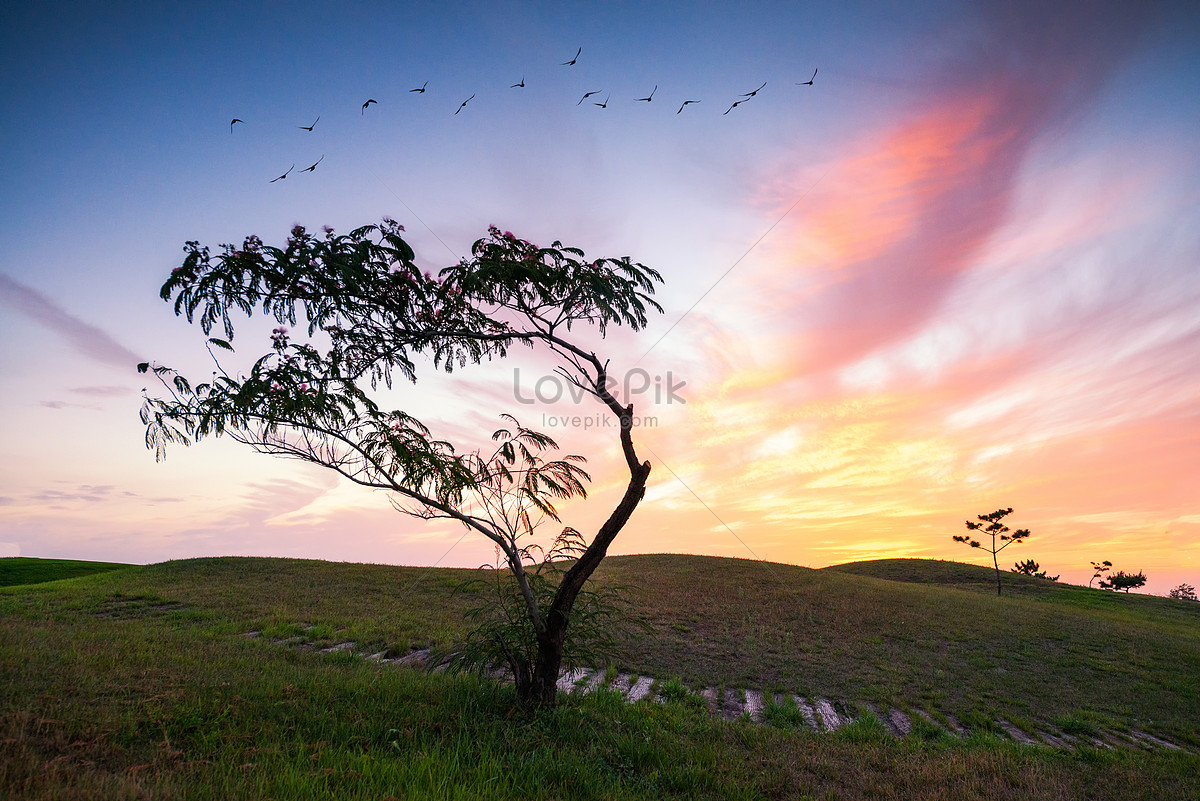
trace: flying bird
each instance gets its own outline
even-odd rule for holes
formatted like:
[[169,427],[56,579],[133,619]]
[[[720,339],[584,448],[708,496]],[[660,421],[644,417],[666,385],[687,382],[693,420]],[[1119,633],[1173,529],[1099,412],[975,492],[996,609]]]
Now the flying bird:
[[524,82],[524,78],[522,75],[521,81],[517,84],[511,85],[510,88],[524,88],[525,86]]
[[232,119],[230,124],[231,130],[231,135],[233,131],[233,125],[236,123],[243,123],[244,125],[244,121],[240,119],[236,118]]
[[748,102],[748,100],[738,100],[740,101],[735,101],[723,115],[727,114],[735,108],[743,103]]
[[367,107],[372,104],[377,104],[377,101],[373,99],[369,99],[369,100],[363,103],[361,108],[360,115],[364,113]]
[[474,92],[471,96],[462,102],[454,114],[457,115],[467,104],[475,96]]
[[677,113],[678,114],[682,112],[683,108],[690,104],[702,102],[698,100],[687,100],[683,102],[683,103]]
[[423,93],[426,91],[426,87],[428,83],[426,80],[422,87],[411,89],[408,91],[411,93]]
[[312,132],[316,124],[319,121],[320,117],[319,115],[312,125],[308,126],[297,126],[298,128],[306,130]]
[[316,162],[312,165],[300,171],[302,172],[313,172],[317,165],[323,161],[324,153],[321,158]]
[[814,80],[817,73],[819,69],[814,69],[814,73],[812,77],[808,82],[799,82],[795,85],[814,85]]
[[581,52],[581,46],[575,55],[569,62],[564,62],[560,65],[570,66],[574,66],[578,57]]
[[603,103],[595,103],[593,104],[602,108],[607,108],[607,103],[611,96],[611,92],[606,98]]
[[285,173],[278,177],[268,182],[272,183],[286,178],[289,173],[291,172],[295,165],[293,164]]
[[763,84],[752,92],[741,95],[741,97],[745,97],[748,98],[753,97],[766,85],[766,81]]
[[651,102],[653,95],[657,89],[657,84],[654,88],[648,97],[644,98],[639,98],[635,101],[640,101]]
[[592,91],[585,93],[581,99],[577,104],[578,107],[581,103],[589,97],[593,95],[598,94],[600,90],[595,90],[597,91]]

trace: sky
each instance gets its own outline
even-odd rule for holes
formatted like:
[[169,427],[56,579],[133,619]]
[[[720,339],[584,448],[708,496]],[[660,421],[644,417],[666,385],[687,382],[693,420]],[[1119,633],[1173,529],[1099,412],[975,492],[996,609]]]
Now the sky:
[[[640,421],[635,446],[654,465],[646,498],[609,553],[692,552],[817,566],[896,556],[992,563],[989,555],[951,541],[968,519],[1003,507],[1032,536],[1000,554],[1002,568],[1029,557],[1069,582],[1088,583],[1091,560],[1147,575],[1149,593],[1200,580],[1200,7],[1186,3],[1015,3],[569,4],[191,4],[19,4],[6,10],[0,37],[3,178],[0,189],[0,554],[144,563],[211,555],[268,555],[396,564],[473,566],[494,561],[493,546],[451,524],[400,516],[383,495],[343,483],[319,467],[262,456],[224,439],[172,450],[157,464],[137,416],[146,382],[134,366],[149,359],[203,378],[211,369],[203,335],[158,298],[158,286],[182,262],[184,242],[283,241],[294,223],[346,231],[390,216],[405,225],[420,265],[435,271],[456,262],[492,223],[537,243],[559,240],[596,256],[628,256],[663,273],[662,313],[645,330],[582,338],[611,362]],[[424,366],[416,384],[396,387],[384,400],[419,415],[441,438],[478,443],[509,413],[589,459],[591,497],[564,507],[564,523],[593,532],[619,498],[626,477],[615,435],[598,403],[560,393],[547,354],[522,352],[505,361],[446,374]],[[266,353],[273,321],[240,324],[233,364]]]

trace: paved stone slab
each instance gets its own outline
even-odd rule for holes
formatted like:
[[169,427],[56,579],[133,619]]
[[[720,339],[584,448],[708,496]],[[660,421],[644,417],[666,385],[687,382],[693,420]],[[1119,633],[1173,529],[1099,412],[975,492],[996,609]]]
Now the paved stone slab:
[[1184,750],[1179,746],[1166,740],[1154,736],[1142,731],[1135,729],[1131,731],[1132,736],[1144,742],[1148,742],[1160,747],[1164,747],[1174,750]]
[[726,688],[723,694],[721,706],[721,711],[722,717],[728,720],[734,720],[740,717],[744,710],[744,704],[741,698],[741,694],[738,690]]
[[701,691],[700,696],[703,699],[710,714],[714,715],[718,714],[719,708],[719,700],[717,687],[706,687]]
[[814,731],[821,731],[821,727],[817,720],[812,708],[805,699],[798,695],[794,699],[804,721],[806,726]]
[[821,719],[823,724],[828,731],[833,731],[841,727],[845,723],[834,709],[833,705],[828,699],[822,698],[818,698],[815,705],[817,712]]
[[418,649],[396,659],[395,662],[400,665],[417,667],[426,665],[430,659],[431,653],[429,649]]
[[588,678],[584,685],[580,688],[579,692],[585,694],[593,692],[603,685],[606,674],[606,670],[597,670]]
[[761,722],[763,718],[764,704],[763,698],[761,692],[747,689],[745,692],[745,703],[744,712],[749,714],[752,721],[757,722]]
[[1013,739],[1023,745],[1034,745],[1039,744],[1032,737],[1009,722],[998,718],[995,724]]
[[640,700],[648,695],[655,681],[654,677],[642,676],[632,685],[626,695],[629,702],[634,703]]
[[616,677],[609,683],[608,687],[618,692],[623,695],[627,695],[632,683],[632,678],[631,674],[625,673],[618,673]]
[[320,653],[332,653],[346,651],[352,652],[356,647],[356,643],[352,642],[343,642],[321,649],[320,648]]
[[906,736],[910,734],[912,730],[912,723],[910,718],[903,712],[897,709],[891,709],[888,713],[889,719],[900,733],[901,736]]
[[945,718],[946,724],[953,733],[960,737],[964,737],[968,734],[966,730],[954,716],[947,712],[943,712],[942,715]]
[[587,669],[578,668],[571,671],[561,673],[556,684],[558,690],[568,694],[574,690],[576,682],[588,673]]
[[942,731],[950,734],[953,736],[959,736],[957,732],[948,729],[933,718],[931,714],[922,709],[914,709],[914,713],[922,718],[926,722]]
[[1044,730],[1038,730],[1037,735],[1042,741],[1054,747],[1072,750],[1072,746],[1061,736]]

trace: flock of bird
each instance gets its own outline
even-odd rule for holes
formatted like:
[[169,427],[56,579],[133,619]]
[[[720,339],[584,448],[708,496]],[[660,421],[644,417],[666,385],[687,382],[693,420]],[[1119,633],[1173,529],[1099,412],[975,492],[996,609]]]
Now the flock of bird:
[[[757,88],[749,92],[739,95],[722,114],[727,115],[735,109],[751,100],[766,86],[766,81]],[[635,98],[633,102],[652,102],[659,86],[656,84],[646,97]],[[581,105],[590,98],[599,95],[604,89],[585,92],[576,105]],[[687,99],[682,102],[675,114],[681,114],[688,105],[697,104],[703,101],[696,99]],[[452,115],[458,115],[477,94],[473,93],[461,102]],[[582,52],[581,46],[571,59],[559,65],[568,67],[574,67]],[[375,99],[367,99],[361,106],[359,115],[364,115],[369,106],[379,104]],[[295,167],[294,163],[287,171],[267,182],[272,183],[286,179]],[[428,80],[419,87],[410,89],[409,93],[425,94],[428,86]],[[311,133],[321,119],[319,114],[311,125],[296,127]],[[324,153],[317,161],[299,172],[313,172],[325,157]],[[608,93],[603,102],[592,101],[592,105],[606,109],[612,94]],[[818,69],[814,69],[812,76],[806,82],[795,82],[801,86],[813,86]],[[525,78],[523,74],[519,82],[511,85],[510,89],[525,89]],[[230,122],[231,135],[236,124],[246,122],[239,118],[233,118]]]

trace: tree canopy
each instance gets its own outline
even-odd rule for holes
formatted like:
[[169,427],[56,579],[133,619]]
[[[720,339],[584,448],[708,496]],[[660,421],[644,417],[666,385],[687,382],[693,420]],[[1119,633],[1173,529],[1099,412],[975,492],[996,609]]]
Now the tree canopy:
[[[145,362],[138,369],[158,376],[167,394],[146,397],[142,411],[147,446],[162,460],[170,444],[190,444],[211,436],[229,436],[259,451],[319,464],[358,484],[393,492],[400,510],[423,518],[449,518],[486,536],[500,548],[516,580],[541,651],[529,674],[529,696],[552,701],[567,619],[580,590],[643,495],[650,464],[639,460],[632,442],[633,404],[615,397],[608,363],[576,341],[575,328],[586,328],[603,336],[611,324],[640,330],[660,307],[652,297],[659,273],[626,257],[587,259],[582,250],[557,243],[542,248],[494,226],[472,246],[471,256],[434,274],[419,269],[399,223],[388,219],[341,235],[327,227],[317,236],[297,224],[281,248],[249,235],[239,247],[224,245],[215,253],[194,240],[185,244],[185,260],[163,284],[160,295],[207,336],[215,367],[211,380],[195,383],[169,367]],[[368,391],[391,386],[395,375],[415,382],[419,355],[447,372],[503,356],[515,345],[545,346],[557,359],[557,373],[598,400],[619,420],[619,443],[630,475],[625,495],[546,602],[537,600],[525,575],[529,540],[541,520],[559,520],[555,502],[587,494],[581,456],[545,459],[558,443],[505,414],[493,452],[462,452],[404,409],[384,409]],[[269,349],[243,374],[225,370],[220,352],[233,350],[236,316],[274,318]]]

